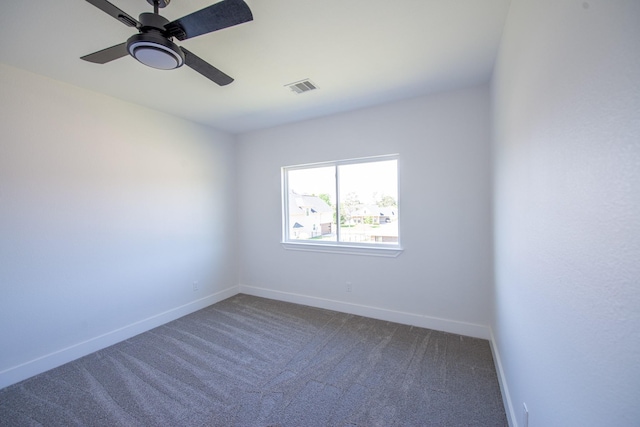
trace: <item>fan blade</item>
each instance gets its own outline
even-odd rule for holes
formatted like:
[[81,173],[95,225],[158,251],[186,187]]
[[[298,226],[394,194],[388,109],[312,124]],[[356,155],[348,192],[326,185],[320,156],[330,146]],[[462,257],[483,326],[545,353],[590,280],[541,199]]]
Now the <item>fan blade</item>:
[[139,27],[142,25],[137,20],[121,10],[106,0],[85,0],[88,2],[120,21],[126,25],[132,27]]
[[227,85],[235,80],[234,79],[184,48],[180,47],[185,56],[185,64],[205,77],[217,84],[221,86]]
[[81,57],[81,59],[91,62],[100,64],[104,64],[111,61],[128,55],[127,44],[123,42],[122,44],[116,45],[85,56]]
[[224,0],[220,2],[168,23],[165,28],[171,36],[175,37],[179,40],[183,40],[236,25],[253,20],[252,12],[243,0]]

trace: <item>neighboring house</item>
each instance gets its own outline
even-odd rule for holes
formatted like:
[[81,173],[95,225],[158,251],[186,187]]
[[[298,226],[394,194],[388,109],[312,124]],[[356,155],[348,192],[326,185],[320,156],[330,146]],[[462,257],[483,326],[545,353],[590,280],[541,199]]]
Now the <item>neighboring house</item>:
[[345,240],[361,242],[394,243],[398,243],[398,211],[397,206],[381,207],[374,205],[360,205],[351,215],[351,222],[356,227],[349,229],[345,229],[343,233]]
[[396,220],[394,222],[383,224],[378,227],[373,227],[367,230],[366,233],[369,241],[379,243],[398,243],[398,224]]
[[375,205],[361,205],[356,211],[352,213],[351,218],[354,223],[382,224],[394,222],[398,219],[398,211],[396,206],[384,207],[379,207]]
[[296,239],[307,239],[320,236],[333,234],[332,226],[334,214],[334,209],[318,196],[302,195],[292,192],[289,195],[289,218],[290,236]]

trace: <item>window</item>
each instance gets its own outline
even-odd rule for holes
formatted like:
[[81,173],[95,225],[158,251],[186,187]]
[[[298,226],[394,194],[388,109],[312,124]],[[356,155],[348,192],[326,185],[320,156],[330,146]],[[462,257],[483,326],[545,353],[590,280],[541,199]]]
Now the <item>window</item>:
[[306,165],[282,167],[283,231],[283,245],[288,249],[340,252],[389,256],[397,256],[401,251],[400,245],[398,195],[398,162],[397,155],[345,160]]

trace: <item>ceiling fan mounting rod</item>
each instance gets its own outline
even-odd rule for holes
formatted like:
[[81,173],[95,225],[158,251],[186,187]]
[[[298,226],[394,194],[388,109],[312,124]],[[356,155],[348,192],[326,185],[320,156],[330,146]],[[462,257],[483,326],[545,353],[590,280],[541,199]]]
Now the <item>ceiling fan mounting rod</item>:
[[170,2],[172,0],[147,0],[147,2],[153,6],[154,6],[154,13],[158,14],[158,9],[166,7]]

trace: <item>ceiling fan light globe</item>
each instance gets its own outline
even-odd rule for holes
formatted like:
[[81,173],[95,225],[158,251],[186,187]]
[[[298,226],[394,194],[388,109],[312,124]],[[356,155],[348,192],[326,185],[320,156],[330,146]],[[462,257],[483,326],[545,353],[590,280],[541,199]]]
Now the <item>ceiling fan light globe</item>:
[[183,65],[185,59],[184,54],[179,47],[169,40],[147,34],[136,34],[127,40],[127,49],[130,55],[140,62],[148,66],[158,69],[168,70],[177,68]]
[[156,48],[155,46],[138,46],[133,51],[134,58],[145,65],[158,69],[168,70],[177,68],[179,65],[177,58],[170,53],[164,50]]

